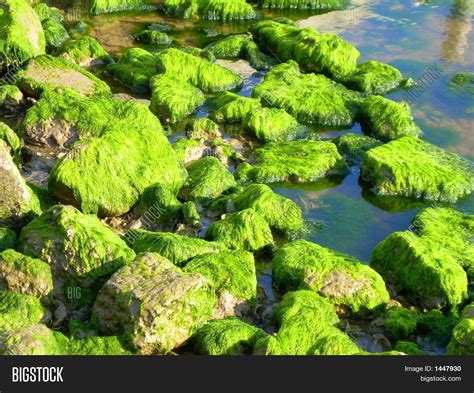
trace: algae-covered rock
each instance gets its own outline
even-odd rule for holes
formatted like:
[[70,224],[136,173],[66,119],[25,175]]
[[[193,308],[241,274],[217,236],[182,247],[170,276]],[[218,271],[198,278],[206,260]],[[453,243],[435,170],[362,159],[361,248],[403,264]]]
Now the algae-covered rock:
[[124,237],[129,246],[134,249],[137,253],[150,252],[158,253],[172,262],[176,265],[182,267],[191,259],[199,255],[225,250],[225,246],[216,242],[209,242],[202,239],[183,236],[167,232],[154,232],[142,230],[130,230]]
[[240,355],[251,354],[257,341],[266,336],[265,332],[259,328],[244,322],[235,317],[229,317],[224,319],[210,321],[196,332],[192,339],[194,350],[200,354],[205,355]]
[[60,48],[70,37],[67,31],[62,23],[53,18],[48,18],[42,21],[42,25],[44,32],[47,46],[50,48]]
[[43,324],[34,323],[26,325],[19,329],[13,329],[0,333],[0,354],[5,355],[68,355],[67,347],[68,343],[68,339],[61,333],[50,329]]
[[396,102],[380,96],[370,96],[364,102],[362,108],[362,116],[363,120],[367,125],[372,135],[378,139],[385,141],[389,141],[404,136],[420,137],[422,133],[418,126],[414,123],[408,103],[404,102]]
[[164,0],[164,1],[162,6],[167,13],[183,17],[187,19],[192,17],[199,16],[204,19],[211,20],[220,20],[224,21],[237,20],[254,19],[257,15],[250,4],[249,4],[244,0]]
[[13,160],[16,165],[20,164],[21,158],[21,150],[22,144],[20,139],[16,133],[6,124],[0,121],[0,140],[3,140],[5,143]]
[[160,31],[152,30],[143,30],[134,37],[139,41],[147,44],[154,45],[161,45],[166,46],[170,45],[173,40],[165,33]]
[[139,257],[132,263],[125,266],[116,272],[104,285],[98,295],[94,305],[93,312],[99,323],[101,331],[108,335],[116,333],[123,334],[130,344],[141,354],[153,354],[166,353],[179,346],[191,336],[209,319],[216,300],[213,288],[205,277],[197,273],[185,273],[158,254],[148,253]]
[[251,161],[254,166],[248,174],[249,179],[259,183],[271,183],[287,181],[295,183],[300,183],[313,182],[324,177],[334,175],[342,175],[347,173],[347,167],[343,159],[338,152],[336,147],[332,142],[327,142],[308,140],[310,141],[294,141],[278,143],[270,143],[262,147],[256,149],[251,157]]
[[11,329],[15,330],[32,324],[41,322],[46,316],[46,311],[38,298],[17,292],[15,292],[0,290],[0,331],[10,330]]
[[15,248],[17,237],[16,233],[10,229],[6,228],[0,227],[0,251],[2,251]]
[[[16,112],[21,104],[24,97],[22,91],[15,85],[4,84],[0,86],[0,111],[12,112]],[[0,125],[4,126],[1,122]]]
[[257,43],[276,56],[280,61],[284,62],[290,60],[294,60],[305,70],[318,73],[323,73],[329,76],[340,78],[352,72],[355,68],[360,55],[359,51],[353,46],[334,34],[321,34],[311,28],[303,28],[287,24],[283,24],[270,20],[266,20],[257,23],[250,29]]
[[140,93],[145,93],[149,91],[149,82],[152,76],[156,75],[158,71],[156,64],[156,59],[154,55],[147,51],[141,48],[130,48],[123,53],[116,63],[108,65],[106,69],[108,73],[112,75],[117,80],[134,91]]
[[21,63],[31,58],[45,53],[45,38],[43,29],[40,20],[30,4],[28,0],[4,0],[2,4],[0,16],[0,23],[2,27],[0,30],[0,66],[6,66]]
[[[57,8],[53,7],[49,7],[46,3],[42,2],[39,3],[35,4],[34,4],[33,8],[35,12],[40,20],[42,22],[48,18],[56,20],[58,22],[63,23],[65,19],[63,15]],[[34,3],[36,2],[32,2],[30,3]]]
[[438,147],[414,137],[405,136],[370,150],[365,154],[361,167],[362,178],[373,186],[372,191],[378,195],[403,196],[423,200],[449,202],[454,202],[459,198],[471,193],[474,187],[474,171],[469,161],[453,153],[447,152]]
[[227,169],[216,157],[209,156],[200,159],[187,166],[187,170],[189,175],[184,187],[180,193],[187,199],[206,201],[217,197],[227,190],[237,185],[233,176]]
[[269,225],[265,218],[253,209],[250,208],[226,215],[222,220],[212,223],[205,235],[206,238],[220,242],[230,249],[253,251],[260,251],[273,245],[273,236]]
[[455,327],[452,333],[452,338],[448,345],[447,350],[448,355],[474,355],[474,304],[472,303],[464,308],[461,319],[460,320]]
[[360,354],[361,350],[351,339],[349,335],[342,331],[338,328],[333,326],[329,326],[324,329],[323,334],[315,340],[314,345],[311,349],[308,354],[313,355],[321,355],[325,356],[332,355],[344,356]]
[[90,12],[93,14],[98,14],[132,10],[136,11],[141,10],[147,10],[155,8],[150,6],[149,6],[145,0],[92,0],[90,3]]
[[249,303],[254,303],[257,295],[257,282],[255,264],[254,258],[252,254],[246,251],[221,251],[219,252],[203,254],[195,257],[188,262],[183,270],[184,272],[193,273],[199,273],[206,277],[216,288],[216,292],[220,299],[224,299],[228,300],[229,294],[232,297],[230,307],[225,308],[225,314],[230,314],[239,313],[239,308],[248,307]]
[[463,302],[466,297],[468,281],[467,276],[463,269],[449,253],[449,251],[442,248],[435,242],[418,237],[412,232],[406,231],[393,233],[377,245],[372,255],[370,264],[376,270],[389,282],[395,285],[396,290],[406,294],[428,308],[449,306],[453,307]]
[[3,290],[8,290],[39,297],[45,296],[53,290],[53,281],[50,267],[46,262],[26,256],[11,249],[0,253],[0,288]]
[[407,341],[398,341],[394,347],[395,351],[402,352],[408,355],[420,356],[421,355],[427,355],[427,354],[424,350],[419,349],[416,343]]
[[111,94],[111,91],[107,84],[96,77],[92,74],[73,63],[70,62],[65,59],[46,55],[41,55],[29,61],[25,69],[18,73],[19,83],[22,89],[32,96],[39,97],[43,91],[52,89],[59,87],[72,89],[85,96],[89,96],[102,95],[107,96]]
[[253,89],[252,96],[258,99],[267,106],[283,109],[303,124],[312,124],[323,127],[350,127],[357,118],[362,100],[360,93],[353,91],[321,74],[316,75],[312,73],[302,74],[299,70],[298,64],[292,60],[275,67],[266,74],[264,80]]
[[365,152],[375,147],[380,146],[382,142],[376,139],[372,138],[368,136],[350,133],[348,133],[338,137],[333,141],[336,145],[340,154],[351,164],[356,163],[360,163],[364,156]]
[[113,62],[111,56],[107,53],[96,39],[92,37],[85,36],[77,39],[71,40],[65,43],[61,49],[60,56],[71,62],[72,62],[82,67],[90,67],[106,65]]
[[454,75],[450,80],[449,87],[458,92],[463,94],[467,94],[474,95],[474,72],[459,72]]
[[284,142],[302,138],[309,133],[309,129],[301,124],[284,110],[275,108],[262,108],[262,109],[254,111],[245,120],[245,126],[260,140],[264,142]]
[[152,77],[150,83],[152,94],[151,99],[150,110],[154,113],[161,119],[168,122],[175,123],[196,110],[205,101],[205,97],[202,91],[187,82],[182,80],[179,76],[165,74]]
[[192,130],[188,131],[187,135],[190,139],[202,142],[211,142],[223,136],[219,130],[219,126],[209,118],[200,118],[194,122]]
[[416,330],[418,321],[420,317],[419,313],[399,306],[396,306],[389,309],[386,314],[385,324],[384,325],[390,337],[395,341],[402,340],[408,338],[414,334]]
[[378,310],[388,303],[389,296],[382,277],[375,271],[352,257],[320,246],[304,240],[298,240],[286,244],[276,252],[273,262],[273,281],[276,287],[282,292],[296,290],[300,288],[313,290],[344,310],[348,310],[353,313],[373,312]]
[[368,61],[368,62],[361,64],[352,72],[344,78],[344,83],[352,89],[360,91],[369,94],[377,94],[382,95],[399,86],[403,79],[401,72],[397,69],[387,64],[375,61]]
[[160,53],[156,58],[158,69],[163,73],[175,75],[183,81],[187,82],[197,87],[205,92],[215,92],[233,89],[242,83],[242,79],[232,72],[227,69],[202,58],[191,55],[177,49],[171,48]]
[[342,8],[349,2],[346,0],[259,0],[259,4],[262,8],[279,9],[288,9],[311,10],[333,10]]
[[417,328],[417,332],[421,334],[429,337],[431,341],[443,346],[447,344],[450,340],[452,335],[452,331],[458,319],[451,315],[444,315],[440,310],[434,309],[421,315],[418,321]]
[[38,198],[33,193],[21,176],[19,171],[11,155],[9,146],[0,138],[0,226],[20,227],[39,214],[41,210]]
[[209,147],[200,141],[192,139],[186,138],[182,138],[172,144],[176,156],[179,161],[185,164],[198,160],[203,157],[208,155],[209,151]]
[[126,348],[125,348],[117,336],[112,336],[104,337],[95,336],[83,339],[73,339],[69,340],[67,350],[69,355],[93,355],[95,356],[99,355],[103,356],[122,355],[129,355],[133,353]]
[[92,291],[99,280],[111,274],[126,263],[134,258],[135,254],[120,237],[93,215],[86,215],[81,213],[72,206],[54,206],[22,229],[19,239],[18,249],[24,254],[41,259],[50,265],[53,276],[55,293],[60,297],[63,293],[67,296],[67,288],[81,288],[84,298],[79,300],[89,301],[86,296],[88,290]]
[[194,202],[190,201],[183,203],[181,211],[183,218],[185,224],[192,225],[199,225],[200,217],[200,215],[198,211]]
[[240,96],[234,93],[225,92],[212,102],[216,108],[211,114],[211,118],[215,121],[219,123],[225,122],[230,123],[239,122],[261,108],[260,102],[256,99]]

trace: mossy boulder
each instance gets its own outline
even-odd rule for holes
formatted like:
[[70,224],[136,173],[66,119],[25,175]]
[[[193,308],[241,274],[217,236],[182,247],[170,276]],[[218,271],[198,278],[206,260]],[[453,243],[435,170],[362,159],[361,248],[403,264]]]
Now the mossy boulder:
[[231,71],[219,65],[212,63],[205,59],[188,54],[178,49],[170,48],[160,53],[156,58],[157,66],[160,72],[175,75],[183,81],[189,83],[205,92],[214,92],[230,90],[238,86],[242,83],[242,79]]
[[190,201],[183,203],[181,212],[182,212],[183,219],[185,224],[190,225],[198,225],[201,217],[198,211],[195,203],[191,201]]
[[466,299],[468,280],[465,271],[450,254],[435,242],[417,236],[410,231],[392,233],[376,247],[372,255],[370,264],[376,270],[389,282],[394,285],[396,290],[409,296],[429,309],[447,306],[452,307],[461,303]]
[[116,63],[109,64],[106,69],[108,73],[117,80],[137,93],[147,93],[150,89],[150,78],[158,73],[155,56],[149,52],[141,48],[130,48],[123,53]]
[[44,32],[39,18],[31,6],[28,0],[5,0],[2,4],[0,16],[0,23],[2,27],[0,31],[0,64],[2,67],[10,65],[18,65],[31,58],[45,53],[46,46]]
[[12,230],[8,228],[6,228],[0,227],[0,251],[2,251],[15,248],[17,237],[16,233]]
[[368,61],[368,62],[361,64],[352,72],[344,78],[344,83],[352,89],[360,91],[369,94],[376,94],[383,95],[399,86],[403,79],[401,72],[397,69],[387,64],[375,61]]
[[389,308],[386,314],[384,326],[390,337],[395,341],[406,339],[410,337],[415,333],[420,316],[418,312],[410,310],[406,308],[398,306]]
[[69,339],[67,350],[69,355],[107,356],[130,355],[133,353],[122,344],[119,338],[115,336],[102,337],[96,336],[86,338],[84,339]]
[[284,142],[302,138],[306,136],[310,130],[306,127],[302,125],[292,116],[282,109],[272,108],[262,108],[262,109],[251,112],[250,116],[246,117],[244,123],[247,129],[259,139],[263,142]]
[[[262,8],[277,9],[287,9],[310,10],[333,10],[342,8],[349,2],[346,0],[259,0],[258,3]],[[279,18],[280,21],[283,18]]]
[[219,129],[219,125],[215,123],[215,122],[208,118],[200,118],[195,121],[193,125],[192,129],[187,132],[187,138],[201,142],[212,142],[217,139],[223,137]]
[[260,102],[256,99],[240,96],[234,93],[225,92],[212,102],[216,108],[211,114],[211,118],[218,123],[224,123],[222,122],[231,123],[240,122],[254,112],[261,108]]
[[107,65],[113,62],[111,57],[104,49],[96,39],[88,36],[84,36],[74,40],[70,40],[63,45],[60,52],[60,56],[71,62],[83,67],[90,67]]
[[21,153],[22,143],[20,139],[16,133],[6,124],[0,121],[0,142],[2,139],[4,143],[4,147],[7,147],[12,158],[15,164],[19,166],[21,159]]
[[70,37],[67,31],[62,23],[53,18],[47,18],[41,22],[44,31],[47,47],[56,49],[61,47]]
[[198,107],[204,103],[205,97],[202,91],[189,83],[183,80],[178,76],[165,74],[152,77],[150,83],[152,94],[151,99],[150,110],[158,116],[162,120],[168,122],[175,123],[195,111]]
[[224,315],[235,315],[242,314],[245,310],[250,308],[255,302],[257,294],[257,283],[255,263],[253,255],[249,252],[245,251],[222,251],[214,253],[209,253],[197,256],[190,260],[182,271],[189,273],[199,273],[206,277],[214,286],[219,299],[220,312]]
[[192,139],[186,138],[182,138],[172,144],[176,156],[179,161],[186,164],[196,161],[205,156],[207,156],[210,150],[209,147],[200,141]]
[[135,35],[135,39],[146,44],[155,45],[160,45],[167,46],[171,44],[173,40],[166,33],[159,31],[146,29]]
[[438,147],[414,137],[405,136],[370,150],[365,154],[361,167],[361,177],[373,186],[371,191],[378,195],[401,196],[430,201],[455,202],[460,198],[471,193],[474,187],[474,172],[471,162],[453,153],[447,152]]
[[187,170],[189,175],[184,187],[180,193],[186,200],[195,200],[204,201],[216,198],[225,191],[237,185],[233,176],[221,162],[215,157],[209,156],[200,159],[188,165]]
[[327,298],[331,302],[345,311],[347,310],[354,314],[378,311],[386,305],[390,298],[382,277],[375,271],[352,257],[320,246],[304,240],[298,240],[286,244],[277,251],[274,258],[272,271],[274,285],[283,293],[291,290],[304,289],[310,289]]
[[45,296],[53,290],[53,280],[50,266],[41,260],[32,258],[10,249],[0,253],[0,288],[4,290],[8,290],[39,297]]
[[164,0],[162,7],[167,13],[174,15],[183,17],[187,19],[198,16],[204,19],[211,20],[219,20],[224,21],[239,20],[254,19],[257,15],[251,5],[244,0]]
[[72,89],[87,97],[99,95],[107,96],[111,94],[111,91],[107,84],[96,77],[92,74],[73,63],[61,58],[55,57],[48,55],[41,55],[29,61],[25,69],[18,73],[19,83],[22,89],[32,96],[38,98],[43,91],[52,89],[59,87]]
[[192,339],[194,350],[198,353],[204,355],[241,355],[252,354],[255,345],[258,340],[266,336],[266,333],[258,327],[246,323],[235,317],[230,317],[223,319],[210,321],[196,332]]
[[167,232],[154,232],[142,230],[129,230],[124,237],[127,243],[132,248],[138,253],[149,252],[158,253],[172,262],[176,265],[182,267],[191,259],[199,255],[225,250],[225,246],[216,242],[209,242],[202,239],[183,236]]
[[210,317],[216,300],[213,288],[205,277],[197,273],[185,273],[158,254],[148,253],[140,256],[132,263],[125,266],[115,273],[104,285],[100,291],[94,304],[93,313],[99,324],[102,333],[107,335],[119,333],[141,354],[155,354],[166,353],[179,346],[195,333]]
[[336,145],[340,154],[351,164],[355,164],[360,163],[363,159],[365,152],[375,147],[382,145],[382,142],[378,140],[368,136],[351,133],[347,133],[338,137],[333,141]]
[[16,330],[31,324],[42,322],[47,316],[46,309],[41,304],[40,300],[36,297],[16,292],[0,290],[0,331],[10,330]]
[[452,333],[452,338],[448,345],[447,350],[448,355],[474,355],[474,304],[472,303],[464,308],[461,319],[460,320],[455,327]]
[[135,254],[118,235],[102,223],[96,216],[83,214],[71,206],[54,206],[22,229],[19,239],[18,249],[23,253],[32,257],[41,259],[50,265],[53,276],[55,294],[61,298],[67,296],[68,288],[79,288],[82,293],[80,301],[89,302],[88,295],[93,295],[102,279],[109,276],[126,263],[133,259]]
[[303,28],[292,25],[279,23],[271,20],[267,20],[256,23],[251,29],[254,38],[258,44],[277,57],[280,61],[284,62],[290,60],[296,61],[304,70],[319,73],[323,73],[331,77],[341,78],[355,70],[357,61],[360,56],[359,51],[353,46],[334,34],[321,34],[311,28]]
[[323,334],[315,340],[313,348],[309,351],[309,355],[335,356],[333,355],[340,356],[357,355],[361,354],[361,349],[354,343],[349,335],[338,328],[333,326],[329,326],[324,329],[324,334]]
[[347,167],[343,159],[338,152],[336,146],[330,142],[326,142],[309,140],[307,141],[294,141],[278,143],[270,143],[255,150],[251,158],[251,162],[254,167],[249,171],[248,176],[252,181],[260,183],[271,183],[289,181],[295,183],[302,183],[313,182],[324,177],[334,175],[343,175],[347,173]]
[[205,238],[220,242],[230,249],[253,251],[261,251],[270,248],[273,244],[273,236],[269,225],[263,216],[253,209],[248,208],[225,216],[222,220],[212,223],[206,233]]
[[280,64],[271,69],[265,76],[264,80],[253,89],[252,97],[257,98],[266,106],[283,109],[303,124],[310,124],[322,127],[350,127],[357,120],[362,100],[360,93],[353,91],[321,74],[317,75],[313,73],[303,74],[299,71],[298,64],[292,60],[286,63]]
[[115,12],[132,10],[134,11],[145,10],[149,10],[155,8],[149,5],[148,5],[146,0],[92,0],[90,3],[90,11],[93,15],[105,13],[110,13]]
[[[23,94],[19,88],[15,85],[4,84],[0,86],[0,111],[5,112],[16,112],[19,108],[24,98]],[[0,127],[4,124],[0,123]]]
[[447,344],[450,340],[452,335],[452,331],[458,319],[454,316],[449,314],[445,316],[440,310],[434,309],[421,315],[418,321],[417,332],[422,335],[427,336],[433,342],[443,346]]
[[409,105],[405,102],[396,102],[381,96],[370,96],[364,102],[362,108],[362,117],[372,135],[378,139],[386,142],[404,136],[420,137],[423,133],[414,122]]
[[398,341],[395,346],[394,349],[395,351],[402,352],[407,355],[419,356],[422,355],[427,355],[427,353],[419,348],[416,343],[408,341]]
[[[38,2],[40,3],[34,4],[33,8],[35,12],[40,20],[42,22],[48,18],[53,19],[58,22],[63,23],[65,18],[64,17],[62,13],[57,8],[53,7],[49,7],[46,3],[42,2]],[[30,3],[34,3],[36,2],[32,2]]]
[[0,138],[0,226],[19,227],[25,224],[41,212],[40,204],[37,198],[21,176],[19,171],[11,155],[9,146]]

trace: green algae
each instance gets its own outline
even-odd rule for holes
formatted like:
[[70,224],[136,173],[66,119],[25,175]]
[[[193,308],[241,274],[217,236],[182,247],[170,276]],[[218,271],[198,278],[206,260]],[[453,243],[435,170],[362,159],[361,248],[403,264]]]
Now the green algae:
[[348,3],[347,0],[258,0],[258,4],[263,8],[276,9],[287,9],[310,10],[334,10],[342,8]]
[[[9,152],[15,164],[19,165],[21,161],[21,150],[22,144],[20,139],[16,133],[6,124],[0,121],[0,140],[4,141],[9,149]],[[2,92],[1,87],[0,89],[0,95]]]
[[388,333],[391,338],[395,341],[406,339],[410,337],[415,333],[420,316],[418,312],[407,309],[403,307],[396,306],[391,308],[387,311],[384,326]]
[[439,310],[434,309],[421,315],[418,321],[417,332],[430,338],[430,340],[440,345],[445,346],[450,340],[452,335],[452,331],[458,319],[451,315],[445,315]]
[[0,331],[11,330],[9,329],[16,330],[34,323],[38,323],[44,318],[45,311],[39,299],[35,297],[17,292],[15,292],[0,290]]
[[210,117],[215,121],[219,123],[227,122],[228,123],[241,122],[242,120],[261,108],[260,102],[256,99],[240,96],[234,93],[224,92],[213,101],[213,105],[217,108],[211,113]]
[[348,334],[345,333],[336,327],[332,326],[329,326],[324,329],[324,334],[323,334],[315,340],[314,347],[309,352],[310,355],[321,355],[325,356],[332,355],[353,355],[360,354],[361,350],[351,339]]
[[192,225],[198,225],[200,221],[200,215],[198,211],[194,202],[190,201],[186,202],[182,205],[182,210],[181,210],[183,218],[185,224]]
[[17,237],[16,233],[12,230],[8,228],[6,228],[0,227],[0,251],[2,251],[15,248]]
[[427,354],[424,350],[419,349],[416,343],[407,341],[398,341],[395,346],[394,349],[395,351],[402,352],[408,355],[420,356],[421,355],[427,355]]
[[223,136],[219,130],[219,125],[214,122],[208,118],[200,118],[195,121],[191,130],[187,131],[187,137],[190,139],[202,142],[211,142],[218,138],[220,138]]
[[343,81],[349,88],[363,92],[367,94],[377,94],[382,95],[398,87],[402,83],[403,77],[399,70],[387,64],[375,61],[369,61],[359,65],[355,70],[345,77]]
[[192,139],[185,138],[181,138],[172,145],[175,152],[175,155],[179,161],[186,164],[200,159],[209,152],[209,148],[205,146],[202,142]]
[[181,16],[187,19],[198,16],[204,19],[211,20],[219,20],[224,21],[253,19],[258,16],[251,5],[244,0],[164,0],[162,7],[168,13],[174,15]]
[[152,30],[144,30],[134,36],[138,41],[146,44],[155,45],[160,45],[167,46],[171,44],[173,40],[165,33],[160,31]]
[[375,147],[382,145],[382,142],[368,136],[350,133],[347,133],[336,138],[333,142],[337,147],[340,154],[345,158],[348,163],[353,164],[360,163],[363,159],[365,152]]
[[62,23],[53,18],[48,18],[42,21],[42,26],[44,31],[46,43],[48,47],[55,48],[60,48],[70,37],[67,31]]
[[452,338],[448,345],[447,350],[448,355],[474,355],[474,304],[471,303],[464,308],[461,319],[456,325],[452,333]]
[[70,40],[63,45],[60,52],[60,56],[71,62],[72,62],[82,67],[88,67],[109,64],[113,62],[112,58],[96,39],[92,37],[85,36],[74,40]]
[[148,5],[145,0],[92,0],[90,4],[90,12],[95,15],[96,14],[116,12],[123,11],[132,10],[136,11],[141,10],[150,10],[154,8],[154,7]]
[[46,3],[42,2],[41,2],[34,5],[33,8],[41,22],[42,22],[47,19],[52,19],[60,23],[63,23],[65,19],[63,15],[58,9],[53,7],[49,7]]
[[132,355],[131,351],[124,347],[119,338],[115,336],[104,337],[95,336],[83,339],[71,339],[68,343],[68,353],[71,355],[92,355],[96,356],[99,355],[103,356],[122,355]]

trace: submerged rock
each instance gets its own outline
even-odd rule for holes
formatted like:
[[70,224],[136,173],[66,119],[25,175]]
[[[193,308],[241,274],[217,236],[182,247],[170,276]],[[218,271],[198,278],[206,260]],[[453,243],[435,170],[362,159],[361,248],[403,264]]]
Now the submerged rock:
[[420,137],[423,133],[415,123],[413,119],[409,105],[405,102],[396,102],[380,96],[371,96],[366,99],[362,106],[362,118],[368,127],[373,136],[385,142],[405,136]]
[[368,136],[350,133],[348,133],[338,137],[333,141],[336,145],[340,154],[351,164],[360,163],[363,159],[365,152],[375,147],[382,145],[382,142],[376,139],[372,138]]
[[0,331],[11,330],[9,329],[16,330],[29,325],[43,321],[47,317],[47,313],[45,309],[41,304],[40,300],[36,297],[16,292],[0,290]]
[[196,332],[192,339],[195,351],[203,355],[239,355],[252,354],[254,346],[258,340],[266,336],[265,332],[259,328],[244,322],[237,318],[233,317],[229,317],[224,319],[210,321]]
[[273,245],[273,236],[269,225],[265,218],[253,209],[249,208],[225,216],[222,220],[212,223],[205,235],[206,238],[220,242],[230,249],[253,251],[261,251]]
[[344,78],[343,82],[352,89],[361,91],[367,94],[376,94],[383,95],[399,86],[403,79],[401,72],[397,69],[387,64],[375,61],[368,61],[368,62],[361,64],[352,72]]
[[139,257],[132,263],[125,266],[115,273],[104,285],[98,295],[94,305],[93,312],[99,323],[101,332],[107,335],[118,333],[123,334],[127,341],[141,354],[161,354],[166,353],[179,346],[195,333],[210,317],[216,301],[213,289],[205,277],[197,273],[184,273],[169,261],[157,254],[148,253]]
[[28,0],[4,0],[2,8],[2,29],[0,29],[0,53],[1,55],[0,66],[6,66],[17,65],[31,58],[45,53],[45,38],[43,29],[40,20],[30,4]]
[[[118,235],[105,225],[95,216],[82,214],[72,206],[54,206],[22,229],[19,239],[18,249],[24,254],[41,259],[49,264],[53,275],[55,294],[61,298],[65,296],[71,301],[77,300],[80,304],[90,302],[89,293],[99,288],[95,287],[103,278],[108,276],[134,258],[135,254]],[[81,293],[79,299],[69,299],[67,288],[78,289]]]
[[111,56],[107,53],[96,39],[92,37],[85,36],[77,39],[68,41],[61,49],[60,56],[71,62],[72,62],[82,67],[90,67],[107,65],[113,62]]
[[173,40],[165,33],[160,31],[152,30],[145,30],[135,35],[136,39],[141,42],[152,45],[161,45],[166,46],[170,45]]
[[447,152],[438,147],[414,137],[405,136],[378,147],[373,148],[367,152],[361,165],[361,176],[374,187],[370,190],[378,195],[402,196],[431,201],[454,202],[460,198],[471,193],[474,187],[474,173],[471,162],[453,153]]
[[15,251],[10,249],[0,253],[0,289],[5,290],[13,291],[29,295],[40,297],[45,296],[53,290],[53,281],[50,267],[47,263],[37,259],[31,258]]
[[254,88],[251,95],[267,106],[283,109],[303,124],[311,124],[323,127],[350,127],[357,118],[362,100],[360,93],[353,91],[321,74],[317,75],[313,73],[303,74],[299,71],[298,64],[292,60],[272,68],[266,75],[263,81]]
[[290,60],[296,61],[304,70],[319,73],[323,73],[329,76],[337,78],[341,78],[353,71],[360,56],[359,52],[355,47],[333,34],[321,34],[311,28],[302,28],[292,25],[279,23],[271,20],[267,20],[256,23],[251,29],[252,34],[257,42],[283,62]]
[[256,149],[251,157],[251,161],[254,166],[248,173],[248,178],[255,182],[262,183],[271,183],[289,181],[295,183],[300,183],[313,182],[324,177],[334,175],[343,175],[347,173],[347,167],[343,159],[338,152],[336,147],[333,143],[327,142],[307,140],[309,141],[297,141],[277,143],[270,143],[262,147]]
[[57,87],[72,89],[85,96],[106,96],[111,95],[111,91],[107,84],[96,77],[92,74],[73,63],[61,58],[55,57],[48,55],[43,55],[30,60],[26,68],[18,73],[20,87],[33,97],[39,97],[44,90],[51,90]]
[[464,308],[461,319],[455,327],[453,331],[453,336],[451,340],[448,345],[447,350],[448,355],[474,355],[474,304],[472,303]]
[[273,262],[273,281],[276,287],[282,292],[300,289],[310,289],[327,298],[331,302],[345,311],[347,310],[354,314],[378,311],[388,303],[389,296],[382,277],[375,271],[352,257],[320,246],[304,240],[298,240],[286,244],[276,252]]
[[259,110],[261,106],[260,102],[256,99],[240,96],[234,93],[226,92],[213,101],[213,105],[217,108],[211,113],[211,118],[218,123],[222,123],[224,122],[229,123],[240,122],[245,118],[249,116],[254,112]]

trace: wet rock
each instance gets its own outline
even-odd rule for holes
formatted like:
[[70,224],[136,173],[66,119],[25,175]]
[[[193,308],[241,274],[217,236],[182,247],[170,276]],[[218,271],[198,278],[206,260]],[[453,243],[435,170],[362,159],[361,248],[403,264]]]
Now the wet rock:
[[206,277],[196,273],[184,273],[169,261],[157,254],[148,253],[139,257],[132,263],[120,269],[106,283],[100,291],[95,302],[93,312],[99,323],[102,333],[109,335],[118,332],[122,333],[130,344],[141,354],[155,354],[166,353],[179,346],[195,333],[210,317],[216,301],[214,292]]
[[363,159],[365,152],[375,147],[382,145],[382,142],[368,136],[350,133],[338,137],[333,141],[336,145],[340,154],[351,164],[355,164],[360,163]]
[[420,315],[418,312],[414,311],[401,307],[396,306],[389,309],[386,314],[385,325],[385,329],[387,330],[389,337],[396,341],[406,339],[410,337],[415,333]]
[[15,248],[17,237],[16,233],[10,229],[6,228],[0,227],[0,251],[2,251]]
[[6,84],[0,86],[0,110],[7,113],[13,113],[18,110],[23,100],[23,93],[19,90],[17,86],[13,85],[4,85]]
[[15,251],[11,249],[0,253],[0,289],[5,290],[13,291],[29,295],[39,297],[45,296],[53,290],[53,281],[50,266],[46,263],[38,259],[31,258]]
[[172,145],[175,152],[175,154],[179,161],[184,162],[182,163],[187,164],[197,160],[207,155],[210,151],[209,147],[199,141],[192,139],[185,138],[181,138],[176,142]]
[[227,122],[228,123],[241,122],[242,120],[261,108],[261,104],[258,100],[237,95],[236,93],[225,92],[214,100],[213,104],[216,108],[210,115],[213,120],[219,123]]
[[139,41],[146,44],[154,45],[158,45],[169,46],[173,40],[165,33],[160,31],[152,30],[145,30],[134,36]]
[[86,36],[77,39],[68,41],[61,49],[60,56],[71,62],[83,67],[91,67],[108,65],[113,62],[111,56],[106,52],[95,38]]
[[202,143],[207,142],[212,142],[216,139],[223,137],[219,130],[219,126],[210,119],[206,118],[200,118],[194,122],[192,130],[188,131],[187,134],[188,138],[198,141]]
[[34,323],[42,322],[48,315],[38,298],[17,292],[13,292],[2,290],[0,290],[0,331],[11,330],[9,329],[16,330]]
[[192,17],[199,16],[204,19],[213,20],[220,20],[225,21],[236,20],[253,19],[257,17],[256,13],[253,9],[251,5],[244,0],[187,0],[164,0],[162,7],[167,13],[183,17],[187,19]]
[[344,82],[349,88],[363,92],[367,94],[377,94],[382,95],[398,87],[402,83],[403,77],[399,70],[387,64],[375,61],[368,61],[368,62],[361,64],[352,72],[344,78]]
[[451,315],[445,315],[439,310],[435,309],[421,315],[417,327],[417,332],[425,336],[428,336],[431,341],[439,345],[444,346],[450,341],[452,335],[452,331],[458,319]]
[[276,252],[273,262],[273,281],[275,285],[282,293],[300,288],[305,289],[310,289],[323,296],[335,305],[354,314],[363,314],[369,312],[376,312],[385,306],[390,299],[382,277],[375,271],[352,257],[320,246],[304,240],[298,240],[286,244]]
[[60,48],[70,37],[67,31],[62,23],[53,18],[47,18],[41,22],[44,31],[46,42],[48,48]]
[[450,355],[474,355],[474,304],[471,303],[464,308],[461,319],[455,327],[453,331],[453,336],[447,347],[447,353]]
[[134,10],[132,11],[147,10],[151,10],[155,8],[155,7],[148,5],[145,0],[92,0],[90,4],[90,11],[93,15],[105,13],[109,13],[123,11]]
[[423,135],[422,131],[419,128],[414,122],[409,105],[405,102],[396,102],[380,96],[370,96],[364,102],[362,108],[362,118],[373,136],[385,142],[405,136],[419,137]]
[[360,55],[359,51],[353,46],[346,42],[336,35],[332,34],[321,34],[311,28],[302,28],[287,24],[283,24],[270,20],[266,20],[257,23],[250,29],[257,43],[273,54],[281,61],[295,60],[304,70],[319,73],[323,73],[329,76],[340,78],[345,76],[355,70],[357,61]]
[[22,144],[20,139],[16,133],[6,124],[0,121],[0,138],[6,145],[13,160],[16,165],[19,165],[21,161],[21,152]]
[[252,209],[246,209],[225,216],[222,220],[212,223],[206,233],[205,238],[220,242],[230,249],[253,251],[260,251],[269,248],[273,245],[273,236],[269,225],[263,216]]
[[246,323],[235,317],[230,317],[223,319],[210,321],[196,332],[192,339],[194,348],[197,353],[204,355],[243,355],[252,353],[255,344],[258,340],[266,335],[264,331],[256,327]]
[[[277,9],[281,9],[320,10],[333,10],[342,8],[348,3],[344,0],[262,0],[259,5],[263,8]],[[277,18],[280,23],[284,23],[281,20],[285,18]]]
[[[24,254],[41,259],[50,265],[53,276],[55,294],[61,300],[65,295],[70,303],[89,303],[102,279],[108,276],[135,257],[135,253],[110,229],[101,223],[97,217],[83,214],[71,206],[54,206],[21,230],[18,249]],[[78,295],[73,297],[67,295],[73,292]]]
[[448,202],[454,202],[459,198],[471,193],[474,187],[474,172],[469,161],[453,153],[447,152],[438,147],[414,137],[405,136],[378,147],[372,149],[367,152],[361,165],[361,177],[374,187],[370,190],[378,195],[403,196],[422,200]]
[[316,75],[312,73],[302,74],[299,70],[298,64],[292,60],[276,66],[269,71],[262,82],[253,89],[252,97],[257,98],[266,106],[283,109],[303,124],[312,124],[322,127],[351,127],[357,118],[362,100],[361,93],[353,91],[321,74]]
[[2,28],[0,34],[0,52],[1,56],[0,65],[4,66],[13,65],[17,65],[31,58],[45,53],[45,38],[41,23],[37,15],[27,0],[5,0],[4,5]]

